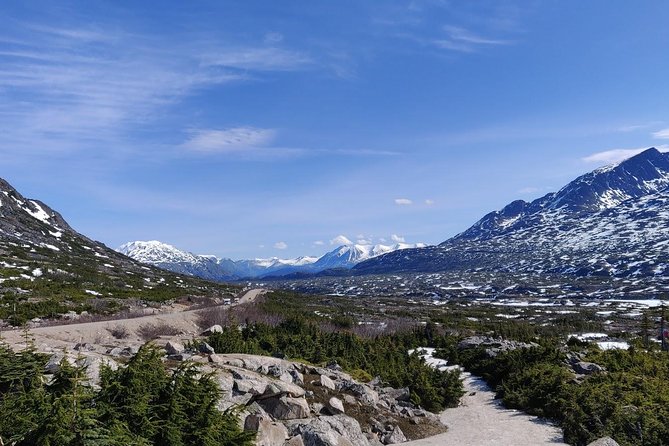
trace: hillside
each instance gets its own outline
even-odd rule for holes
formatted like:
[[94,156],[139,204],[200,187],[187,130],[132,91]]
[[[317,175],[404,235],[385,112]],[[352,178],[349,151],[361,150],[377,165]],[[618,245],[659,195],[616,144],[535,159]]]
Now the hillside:
[[78,233],[63,218],[59,213],[40,201],[25,198],[7,182],[0,179],[0,319],[16,324],[37,317],[52,317],[72,311],[79,312],[109,313],[117,311],[131,304],[140,306],[144,302],[161,302],[186,296],[222,296],[236,292],[236,288],[207,282],[167,272],[138,262]]
[[358,274],[379,274],[401,272],[483,271],[497,273],[526,273],[627,278],[650,278],[660,280],[669,274],[667,248],[669,241],[669,155],[652,148],[618,164],[595,170],[576,179],[555,193],[551,193],[532,202],[515,201],[502,209],[488,214],[464,232],[436,246],[387,254],[356,265],[352,271]]

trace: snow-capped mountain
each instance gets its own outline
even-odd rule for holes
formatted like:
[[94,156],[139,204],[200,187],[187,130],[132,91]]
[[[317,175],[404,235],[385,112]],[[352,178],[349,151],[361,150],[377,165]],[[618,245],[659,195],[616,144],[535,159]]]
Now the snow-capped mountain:
[[489,213],[467,230],[437,246],[391,253],[363,262],[354,267],[353,271],[360,274],[412,271],[430,272],[467,270],[518,273],[528,272],[623,277],[669,275],[669,155],[651,148],[618,164],[601,168],[577,178],[557,192],[549,194],[530,203],[521,200],[512,202],[501,210]]
[[[58,212],[39,200],[25,198],[17,190],[4,180],[0,179],[0,294],[3,300],[0,306],[0,320],[9,320],[13,323],[21,323],[35,317],[51,316],[72,311],[96,311],[101,312],[116,311],[130,300],[162,301],[184,295],[198,295],[205,291],[212,295],[222,295],[228,287],[178,275],[137,262],[75,231]],[[96,300],[94,308],[89,302],[90,298]]]
[[320,257],[305,256],[294,259],[282,259],[276,258],[244,260],[234,260],[212,256],[197,255],[180,250],[171,245],[156,241],[137,241],[126,243],[116,250],[136,260],[172,271],[218,281],[273,276],[282,276],[295,273],[316,273],[327,269],[338,268],[350,268],[360,262],[395,250],[422,247],[426,244],[411,244],[401,243],[394,245],[343,245]]
[[384,245],[380,244],[374,245],[365,245],[357,244],[341,246],[319,258],[313,265],[315,270],[319,271],[336,268],[350,268],[359,263],[372,258],[398,250],[416,248],[422,248],[428,245],[421,243],[413,244],[399,243],[394,245]]

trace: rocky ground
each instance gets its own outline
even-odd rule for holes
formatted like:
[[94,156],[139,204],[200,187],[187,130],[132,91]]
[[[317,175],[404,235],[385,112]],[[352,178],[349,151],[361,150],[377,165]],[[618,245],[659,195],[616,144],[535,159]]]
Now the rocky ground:
[[[445,430],[437,416],[415,406],[410,402],[408,389],[393,389],[376,380],[369,383],[358,382],[336,364],[320,367],[271,357],[239,354],[218,354],[203,341],[203,335],[220,330],[220,326],[213,326],[203,332],[198,325],[198,310],[166,312],[129,319],[81,323],[33,328],[29,331],[11,330],[2,332],[2,340],[18,351],[31,342],[38,351],[52,355],[45,369],[47,375],[55,373],[64,357],[70,364],[86,365],[90,385],[98,385],[100,366],[120,367],[146,342],[147,332],[154,332],[153,343],[165,349],[165,362],[176,365],[182,361],[189,360],[200,364],[203,373],[214,372],[222,392],[218,408],[225,410],[235,406],[239,407],[240,422],[246,430],[257,431],[257,444],[265,446],[328,445],[336,446],[393,444],[440,433]],[[262,290],[251,290],[240,299],[240,303],[252,301]],[[186,347],[190,345],[198,345],[197,349]],[[162,333],[168,327],[170,334]]]

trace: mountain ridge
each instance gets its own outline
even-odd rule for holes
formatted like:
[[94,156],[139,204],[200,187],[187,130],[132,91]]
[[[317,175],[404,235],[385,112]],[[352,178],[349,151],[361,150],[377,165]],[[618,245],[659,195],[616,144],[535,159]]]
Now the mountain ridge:
[[358,244],[342,245],[330,251],[319,257],[303,256],[293,259],[282,259],[274,257],[267,259],[234,260],[212,256],[197,255],[189,252],[180,250],[174,246],[154,240],[129,242],[117,248],[118,251],[139,261],[172,271],[195,276],[211,280],[237,280],[249,278],[275,277],[293,274],[314,274],[325,270],[338,268],[347,269],[360,262],[396,250],[427,246],[421,243],[414,244],[400,243],[392,245],[368,245]]
[[360,263],[351,270],[353,274],[379,274],[399,272],[435,272],[460,270],[588,275],[605,275],[619,277],[665,274],[666,267],[659,269],[668,259],[662,248],[669,244],[669,155],[650,148],[617,164],[600,168],[580,176],[556,192],[548,194],[531,202],[516,200],[499,210],[488,213],[468,229],[434,247],[407,250],[400,253],[390,253]]

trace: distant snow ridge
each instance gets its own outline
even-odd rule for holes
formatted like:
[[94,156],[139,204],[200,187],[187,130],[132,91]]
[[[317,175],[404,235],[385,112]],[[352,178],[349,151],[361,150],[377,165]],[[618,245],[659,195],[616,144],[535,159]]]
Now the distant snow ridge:
[[124,244],[116,250],[140,262],[150,264],[171,271],[217,281],[273,276],[282,276],[295,273],[314,273],[333,268],[350,268],[362,261],[396,250],[428,246],[422,243],[414,244],[399,243],[395,245],[344,245],[320,257],[303,256],[293,259],[282,259],[276,258],[244,260],[235,261],[227,258],[218,258],[214,256],[196,255],[179,249],[171,245],[157,241],[135,241]]

